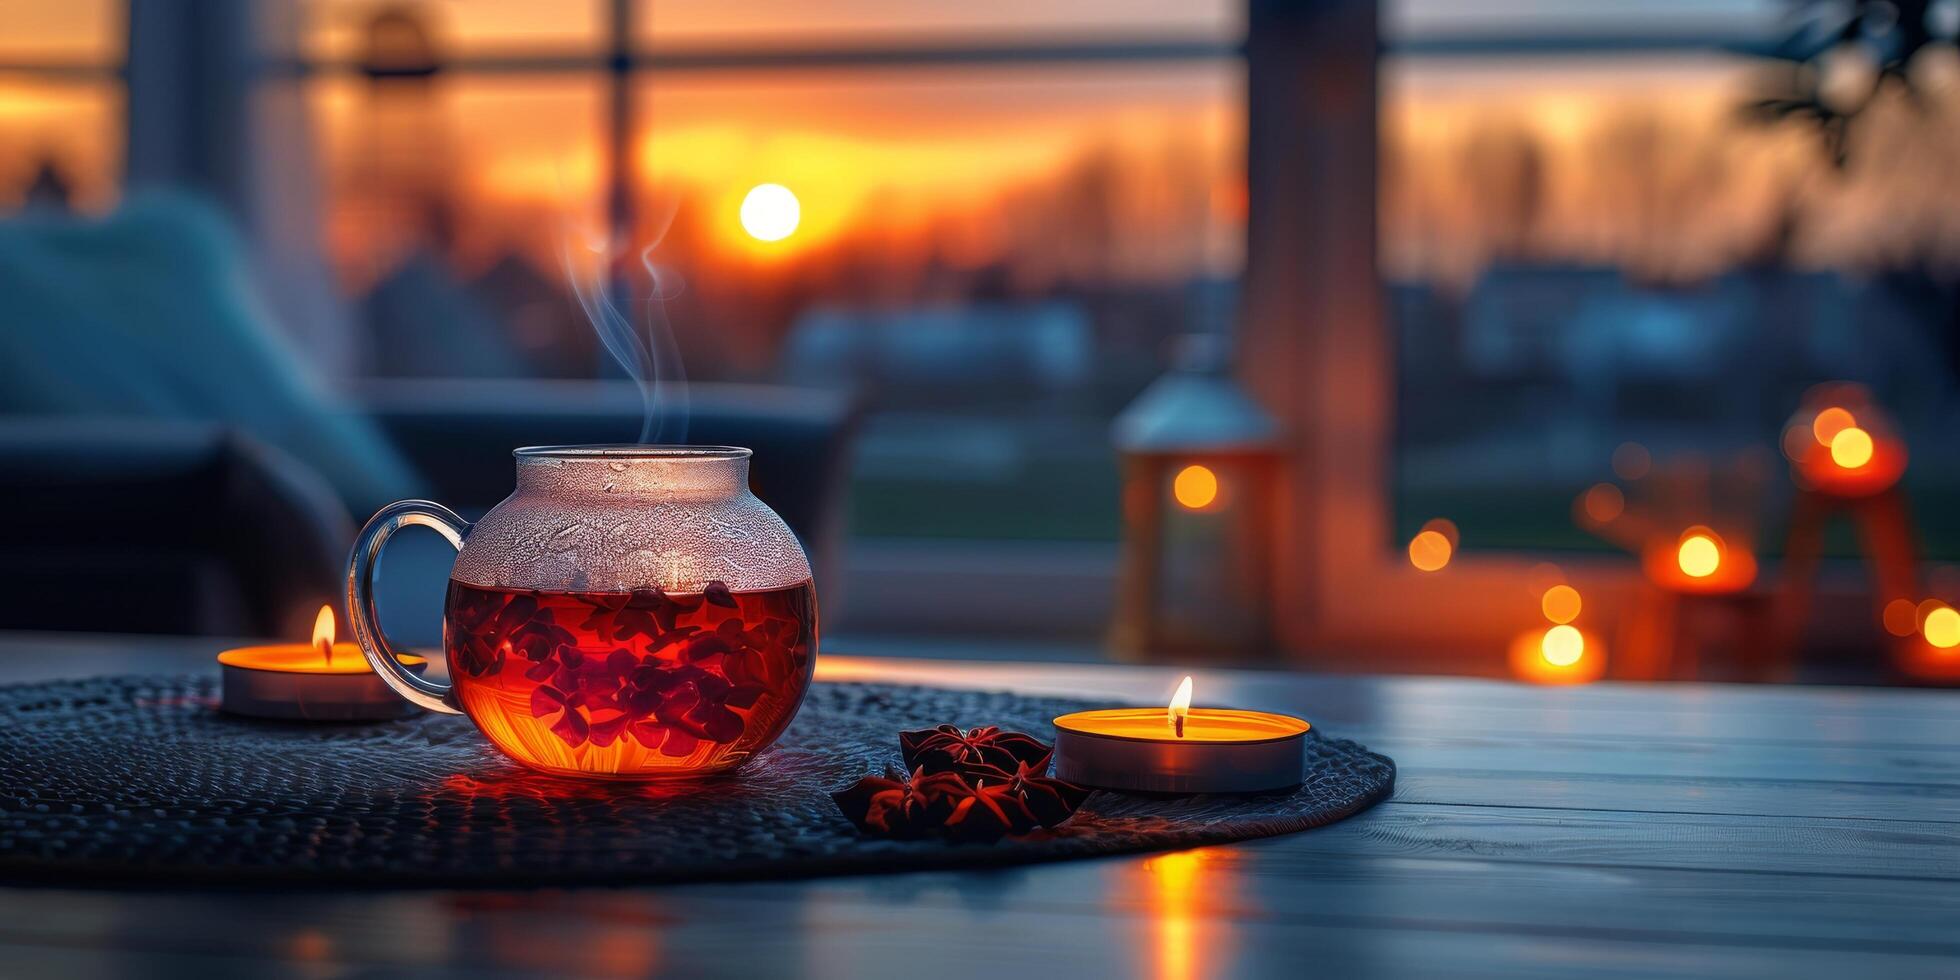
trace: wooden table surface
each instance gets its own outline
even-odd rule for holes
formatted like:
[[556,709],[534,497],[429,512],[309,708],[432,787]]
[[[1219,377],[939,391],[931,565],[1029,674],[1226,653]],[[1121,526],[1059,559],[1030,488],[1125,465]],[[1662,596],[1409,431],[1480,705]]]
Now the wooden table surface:
[[[1960,976],[1960,694],[1948,692],[1605,684],[1568,690],[1435,678],[1346,678],[1218,670],[1196,672],[1199,702],[1292,711],[1395,757],[1401,770],[1395,797],[1362,816],[1320,830],[1234,846],[982,872],[938,872],[767,883],[537,891],[213,892],[0,889],[0,975],[497,974],[1018,978],[1047,976],[1428,975],[1497,976],[1737,975]],[[906,681],[1143,701],[1162,698],[1177,677],[1164,669],[825,657],[820,678]],[[113,673],[204,669],[215,641],[14,636],[0,638],[0,682]]]

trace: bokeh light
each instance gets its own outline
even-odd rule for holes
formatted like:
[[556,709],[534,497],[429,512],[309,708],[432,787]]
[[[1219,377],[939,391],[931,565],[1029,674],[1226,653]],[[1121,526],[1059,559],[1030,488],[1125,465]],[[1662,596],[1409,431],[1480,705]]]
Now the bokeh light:
[[1541,599],[1541,610],[1548,620],[1560,625],[1569,624],[1578,617],[1582,607],[1582,599],[1580,594],[1573,586],[1560,584],[1546,590]]
[[781,241],[794,233],[800,222],[801,210],[800,204],[794,193],[781,184],[765,183],[753,187],[744,198],[740,207],[740,221],[745,231],[756,240],[767,242]]
[[1449,564],[1454,549],[1448,537],[1438,530],[1430,529],[1419,532],[1411,541],[1408,547],[1409,558],[1414,567],[1425,572],[1439,571]]
[[1541,641],[1541,655],[1546,662],[1552,665],[1562,667],[1570,666],[1578,662],[1584,654],[1585,642],[1582,633],[1573,626],[1561,624],[1547,629]]
[[1565,575],[1558,565],[1548,562],[1538,562],[1527,570],[1525,580],[1525,592],[1535,599],[1540,599],[1547,590],[1566,583]]
[[1949,606],[1942,605],[1927,613],[1921,631],[1927,642],[1933,646],[1942,649],[1950,649],[1960,645],[1960,612]]
[[1857,424],[1854,416],[1846,409],[1834,406],[1821,410],[1812,421],[1811,432],[1818,445],[1829,446],[1837,435],[1844,430],[1853,427]]
[[1623,492],[1614,484],[1601,482],[1588,489],[1584,497],[1583,505],[1587,516],[1593,521],[1604,524],[1617,519],[1624,511],[1625,501]]
[[1635,442],[1626,442],[1619,445],[1613,453],[1611,462],[1613,470],[1620,478],[1627,480],[1637,480],[1646,476],[1651,468],[1652,462],[1651,453],[1642,445]]
[[1446,518],[1436,518],[1426,521],[1421,530],[1432,531],[1442,534],[1453,550],[1460,546],[1460,533],[1454,522]]
[[1874,452],[1873,440],[1869,433],[1863,429],[1854,426],[1845,428],[1834,434],[1829,444],[1832,459],[1838,466],[1848,469],[1859,469],[1871,462]]
[[1219,482],[1217,476],[1210,468],[1199,464],[1191,464],[1182,469],[1174,476],[1172,488],[1174,497],[1180,505],[1193,510],[1200,510],[1213,504],[1219,495]]
[[1890,601],[1884,608],[1882,615],[1882,623],[1887,632],[1898,637],[1906,637],[1912,635],[1917,627],[1917,610],[1915,605],[1910,599],[1898,598]]
[[1704,533],[1692,533],[1682,538],[1677,551],[1677,562],[1682,572],[1693,578],[1704,578],[1711,575],[1719,568],[1721,561],[1721,547],[1711,535]]

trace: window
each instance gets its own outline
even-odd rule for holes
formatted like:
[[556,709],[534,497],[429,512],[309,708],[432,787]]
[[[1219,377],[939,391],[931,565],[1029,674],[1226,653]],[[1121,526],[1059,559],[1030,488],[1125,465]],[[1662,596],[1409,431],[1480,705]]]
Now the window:
[[[1836,171],[1815,128],[1737,125],[1751,99],[1809,75],[1756,55],[1797,27],[1777,6],[1712,4],[1675,19],[1635,7],[1521,4],[1515,23],[1461,21],[1417,4],[1389,9],[1381,70],[1379,131],[1356,99],[1288,99],[1287,92],[1352,91],[1360,67],[1327,37],[1352,46],[1369,25],[1332,4],[1249,24],[1253,225],[1245,284],[1251,380],[1302,438],[1276,581],[1287,647],[1366,651],[1360,669],[1463,669],[1534,621],[1550,558],[1611,627],[1640,574],[1628,556],[1575,529],[1577,494],[1611,470],[1619,443],[1652,439],[1622,456],[1761,465],[1772,488],[1787,483],[1775,448],[1806,380],[1861,376],[1941,456],[1950,368],[1949,319],[1914,324],[1877,304],[1889,327],[1843,313],[1845,297],[1896,275],[1872,270],[1906,236],[1931,244],[1907,265],[1941,254],[1945,205],[1882,212],[1936,184],[1921,178],[1946,151],[1935,127],[1901,128],[1884,105],[1860,122],[1905,193],[1889,202],[1854,162]],[[1756,324],[1735,311],[1761,282],[1803,343],[1779,339],[1774,355],[1748,356]],[[1408,542],[1433,517],[1457,522],[1463,547],[1444,571],[1413,567]],[[1792,187],[1796,180],[1814,220],[1807,249],[1764,260]],[[1276,201],[1285,216],[1317,215],[1314,225],[1261,220],[1284,184],[1262,174],[1316,173]],[[1379,136],[1381,166],[1362,169],[1327,144]],[[1875,633],[1868,595],[1827,588],[1856,623]],[[1937,273],[1904,293],[1950,312],[1952,294]],[[1525,314],[1563,295],[1588,315],[1541,324]],[[1354,288],[1365,270],[1333,245],[1370,242],[1367,278],[1380,277],[1381,295]],[[1276,138],[1284,111],[1308,113],[1316,140]],[[1922,540],[1947,549],[1946,515],[1917,516]],[[1341,196],[1376,181],[1378,214]],[[1784,526],[1752,500],[1772,552]],[[1501,294],[1550,289],[1507,308]],[[1936,463],[1907,480],[1944,481]],[[1705,412],[1717,423],[1693,428],[1682,423]],[[1287,318],[1320,325],[1298,333]],[[1833,15],[1823,4],[1799,15]]]
[[[565,286],[559,250],[569,237],[614,234],[640,243],[660,237],[657,261],[682,284],[668,311],[690,380],[853,387],[869,399],[854,471],[852,529],[872,565],[912,575],[911,555],[959,556],[964,548],[1008,548],[974,564],[1013,578],[1031,568],[1081,568],[1088,597],[1066,629],[1080,638],[1095,635],[1115,553],[1118,495],[1109,421],[1163,366],[1178,335],[1227,329],[1233,317],[1244,239],[1242,5],[1236,2],[941,5],[879,0],[843,4],[304,0],[248,9],[258,83],[303,113],[310,142],[274,197],[319,238],[342,309],[320,321],[354,328],[321,359],[349,377],[587,378],[617,376]],[[115,200],[122,129],[122,2],[31,6],[48,22],[46,50],[0,50],[0,96],[34,108],[0,115],[0,134],[39,133],[74,185],[69,203],[99,209]],[[781,184],[798,198],[800,225],[785,242],[761,242],[741,223],[742,200],[760,184]]]
[[[831,70],[810,78],[776,73],[652,76],[642,101],[652,122],[639,146],[648,176],[641,200],[684,195],[665,254],[690,286],[671,310],[694,378],[761,376],[798,385],[853,385],[873,399],[854,482],[854,528],[862,537],[1115,540],[1116,469],[1107,434],[1113,415],[1161,369],[1162,349],[1177,333],[1221,327],[1223,293],[1237,277],[1241,234],[1237,71],[1229,65],[1125,65]],[[797,250],[781,250],[745,235],[737,218],[744,190],[767,181],[788,185],[805,198]]]
[[[1404,542],[1433,517],[1454,519],[1468,548],[1609,549],[1572,520],[1574,502],[1594,483],[1615,480],[1614,452],[1661,466],[1754,467],[1763,472],[1762,548],[1777,553],[1789,492],[1777,448],[1785,423],[1811,385],[1840,379],[1864,383],[1894,415],[1913,453],[1908,494],[1927,503],[1960,487],[1952,443],[1957,415],[1952,278],[1960,266],[1952,235],[1960,210],[1941,188],[1956,144],[1951,85],[1908,96],[1887,86],[1859,120],[1845,166],[1836,165],[1817,127],[1802,121],[1765,122],[1744,109],[1790,87],[1787,64],[1716,49],[1725,37],[1778,38],[1790,25],[1737,5],[1703,10],[1702,38],[1652,39],[1624,22],[1590,30],[1587,55],[1561,53],[1559,29],[1535,25],[1536,57],[1463,48],[1444,56],[1393,57],[1383,63],[1382,269],[1397,348],[1395,535]],[[1960,531],[1941,507],[1916,507],[1923,546],[1936,558],[1960,555]],[[1847,526],[1835,543],[1839,554],[1858,554]]]
[[[1337,628],[1315,639],[1404,637],[1426,588],[1448,598],[1428,630],[1462,636],[1494,574],[1522,579],[1547,555],[1624,578],[1630,565],[1570,520],[1577,495],[1611,474],[1614,448],[1635,442],[1657,459],[1767,447],[1809,382],[1850,376],[1879,389],[1915,446],[1912,492],[1944,492],[1953,385],[1950,205],[1930,191],[1950,169],[1947,129],[1885,108],[1867,130],[1895,177],[1833,164],[1803,126],[1742,123],[1740,110],[1778,80],[1778,66],[1748,53],[1786,28],[1782,5],[1753,0],[1572,2],[1251,4],[1097,0],[1088,4],[738,3],[310,0],[264,78],[299,83],[318,158],[321,243],[360,341],[352,375],[596,378],[612,371],[563,284],[558,249],[579,233],[651,242],[676,285],[668,309],[691,380],[856,386],[872,406],[855,464],[853,528],[891,576],[917,582],[914,557],[1014,576],[1068,566],[1081,590],[1107,592],[1118,521],[1109,420],[1158,372],[1174,337],[1244,324],[1250,379],[1302,442],[1300,513],[1282,549],[1302,570],[1274,587]],[[45,4],[0,46],[0,138],[35,149],[0,175],[0,200],[23,201],[44,158],[75,205],[100,209],[116,199],[122,108],[120,2]],[[1421,577],[1403,558],[1408,539],[1437,516],[1455,521],[1465,550],[1448,575]],[[795,233],[779,242],[743,222],[743,202],[762,185],[781,185],[797,202]],[[1923,539],[1940,556],[1960,551],[1960,519],[1922,507]],[[1078,636],[1100,626],[1100,607],[1076,594]]]
[[[611,61],[614,7],[578,4],[562,19],[525,4],[380,6],[339,0],[308,5],[306,84],[326,170],[328,243],[343,287],[367,318],[371,371],[411,375],[467,373],[586,377],[605,371],[604,354],[563,289],[558,250],[566,234],[606,227],[609,202],[624,202],[633,241],[660,239],[656,260],[684,286],[667,311],[690,378],[856,387],[873,401],[854,481],[854,531],[863,538],[1114,539],[1116,490],[1108,421],[1158,370],[1175,335],[1226,326],[1243,234],[1241,69],[1231,52],[1237,5],[1008,5],[978,9],[886,2],[817,10],[795,4],[639,4],[627,12],[638,48],[619,71]],[[483,320],[466,352],[427,337],[408,295],[438,288],[471,297]],[[739,219],[746,192],[771,182],[797,195],[801,222],[785,242],[759,242]],[[624,100],[628,145],[616,155],[614,99]],[[631,168],[622,192],[613,165]]]
[[0,144],[15,149],[0,159],[0,211],[32,205],[102,211],[118,197],[122,138],[122,89],[116,78],[124,55],[120,3],[115,0],[81,0],[63,4],[30,4],[8,12],[7,30],[0,37]]
[[1142,35],[1231,42],[1243,35],[1243,6],[1233,0],[1199,0],[1195,2],[1153,2],[1149,0],[1082,0],[1066,4],[1035,0],[1009,0],[985,4],[918,3],[911,0],[862,0],[816,5],[789,0],[741,0],[737,2],[638,0],[637,37],[648,47],[786,46],[848,47],[870,41],[900,39],[935,42],[986,40],[1035,47],[1068,37],[1102,43]]

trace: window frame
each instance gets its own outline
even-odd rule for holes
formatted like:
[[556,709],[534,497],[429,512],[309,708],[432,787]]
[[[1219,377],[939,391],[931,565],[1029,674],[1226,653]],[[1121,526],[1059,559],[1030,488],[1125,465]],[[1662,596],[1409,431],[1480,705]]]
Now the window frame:
[[[1380,59],[1388,51],[1419,56],[1472,57],[1761,50],[1766,45],[1755,34],[1664,31],[1445,36],[1383,44],[1377,0],[1248,0],[1248,237],[1241,309],[1240,378],[1290,433],[1275,534],[1275,571],[1268,594],[1280,649],[1295,662],[1346,667],[1509,674],[1504,657],[1512,637],[1543,624],[1533,588],[1550,554],[1458,550],[1444,570],[1426,573],[1413,567],[1395,533],[1396,359],[1379,262]],[[1636,561],[1625,555],[1556,556],[1561,573],[1585,596],[1584,628],[1612,637],[1642,582]]]

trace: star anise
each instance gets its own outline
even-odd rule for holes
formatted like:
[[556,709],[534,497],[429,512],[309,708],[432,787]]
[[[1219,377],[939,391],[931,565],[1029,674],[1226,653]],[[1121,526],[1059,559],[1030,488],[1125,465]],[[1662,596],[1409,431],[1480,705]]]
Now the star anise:
[[1022,834],[1033,830],[1038,824],[1023,802],[1004,784],[987,784],[969,785],[962,779],[957,787],[950,787],[948,792],[953,801],[953,808],[944,820],[943,829],[947,837],[954,840],[991,843],[1009,834]]
[[926,773],[923,769],[915,769],[908,775],[891,772],[882,777],[868,775],[849,787],[831,794],[840,811],[863,833],[902,839],[921,837],[942,829],[955,806],[957,794],[972,792],[955,773]]
[[1068,820],[1092,792],[1088,788],[1046,776],[1047,767],[1045,758],[1039,769],[1022,762],[1013,772],[991,767],[973,771],[975,785],[998,791],[995,795],[1005,797],[1023,808],[1036,825],[1051,829]]
[[973,770],[983,766],[1012,773],[1024,762],[1035,772],[1045,772],[1048,766],[1049,746],[1024,733],[1002,731],[996,726],[979,727],[963,731],[954,725],[941,725],[934,729],[900,732],[900,747],[907,768],[923,767],[929,772],[958,771],[970,781],[975,778]]
[[901,747],[912,775],[867,776],[848,789],[832,794],[842,811],[864,832],[896,837],[919,837],[935,831],[953,841],[990,842],[1064,824],[1091,793],[1086,788],[1048,777],[1050,748],[1027,735],[986,727],[966,731],[947,725],[933,729],[900,733]]

